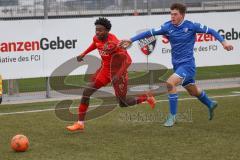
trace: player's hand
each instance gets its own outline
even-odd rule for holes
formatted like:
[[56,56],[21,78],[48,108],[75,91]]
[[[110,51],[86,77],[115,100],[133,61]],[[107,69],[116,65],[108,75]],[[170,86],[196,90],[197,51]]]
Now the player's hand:
[[222,41],[223,48],[228,51],[229,51],[233,50],[233,46],[225,41],[223,43]]
[[82,55],[77,56],[77,61],[79,62],[83,61],[84,55],[80,54]]
[[121,47],[125,49],[131,46],[132,42],[131,40],[121,40],[119,44],[119,47]]

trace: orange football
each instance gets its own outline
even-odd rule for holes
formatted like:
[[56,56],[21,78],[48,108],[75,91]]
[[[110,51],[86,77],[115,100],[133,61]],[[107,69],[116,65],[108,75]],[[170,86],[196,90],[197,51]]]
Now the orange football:
[[14,151],[19,152],[23,152],[27,150],[29,146],[29,141],[27,137],[23,135],[19,134],[17,135],[15,135],[11,140],[11,147]]

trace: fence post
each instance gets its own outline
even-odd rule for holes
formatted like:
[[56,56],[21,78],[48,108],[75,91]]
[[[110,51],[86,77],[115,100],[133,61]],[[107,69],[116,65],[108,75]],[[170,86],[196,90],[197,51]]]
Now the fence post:
[[48,4],[48,0],[44,0],[43,6],[44,4],[43,8],[44,6],[44,19],[48,19],[48,8],[49,8]]
[[18,80],[16,79],[12,79],[8,80],[8,95],[15,95],[19,94],[19,89]]
[[149,89],[152,89],[154,84],[154,72],[153,74],[154,70],[149,70]]
[[[50,78],[48,77],[46,77],[46,98],[50,98]],[[48,19],[48,11],[49,7],[48,4],[48,0],[44,0],[44,18],[45,20]]]
[[2,80],[2,76],[0,74],[0,105],[2,103],[2,99],[3,89],[2,84],[3,86]]
[[139,14],[137,10],[138,9],[137,6],[137,0],[134,0],[134,16],[140,15]]
[[151,0],[147,0],[147,14],[150,15],[151,15]]
[[50,98],[50,78],[48,77],[46,77],[46,98]]

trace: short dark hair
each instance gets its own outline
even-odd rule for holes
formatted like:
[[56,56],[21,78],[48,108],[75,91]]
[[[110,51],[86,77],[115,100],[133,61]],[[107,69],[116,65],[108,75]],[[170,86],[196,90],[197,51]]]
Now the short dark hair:
[[170,8],[172,10],[176,9],[177,10],[182,14],[185,14],[187,9],[186,5],[185,5],[181,3],[173,3]]
[[105,27],[108,31],[110,31],[112,26],[110,21],[106,18],[102,17],[100,17],[95,21],[95,25],[101,25]]

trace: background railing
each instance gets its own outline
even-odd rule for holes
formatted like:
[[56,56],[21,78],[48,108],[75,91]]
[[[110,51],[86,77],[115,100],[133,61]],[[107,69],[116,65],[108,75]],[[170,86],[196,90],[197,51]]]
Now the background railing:
[[181,2],[185,3],[188,7],[188,12],[198,12],[221,11],[225,11],[240,10],[240,0],[217,0],[219,1],[213,0],[157,0],[0,0],[0,18],[3,19],[29,18],[44,18],[44,12],[46,12],[50,18],[54,18],[82,16],[95,16],[99,15],[110,16],[114,16],[146,14],[160,14],[169,12],[169,7],[171,3],[176,2]]

